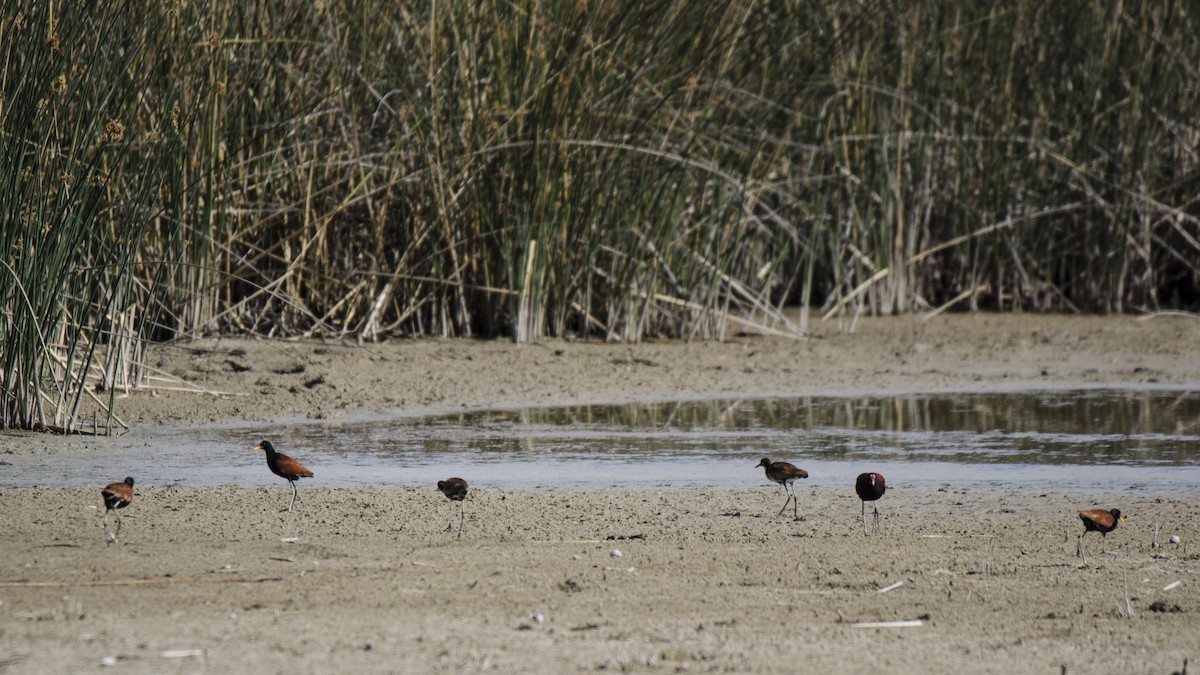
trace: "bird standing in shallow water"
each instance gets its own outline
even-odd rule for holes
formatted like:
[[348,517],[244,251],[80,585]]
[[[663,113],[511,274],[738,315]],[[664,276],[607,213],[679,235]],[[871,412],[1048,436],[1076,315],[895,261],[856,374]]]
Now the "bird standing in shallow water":
[[277,452],[269,441],[263,440],[254,448],[265,452],[268,466],[273,473],[289,481],[293,491],[292,499],[287,507],[280,510],[290,512],[297,498],[298,491],[294,481],[304,477],[313,477],[313,473],[290,456]]
[[[886,483],[883,475],[878,473],[864,473],[857,476],[855,487],[856,492],[862,502],[862,521],[864,529],[864,534],[868,533],[865,517],[865,502],[870,501],[874,502],[882,497],[886,491]],[[874,503],[874,517],[876,530],[878,530],[880,516],[877,507]]]
[[1083,553],[1082,544],[1083,536],[1090,531],[1097,531],[1101,533],[1102,542],[1106,539],[1106,535],[1117,527],[1124,519],[1119,509],[1106,510],[1102,509],[1088,509],[1078,511],[1085,528],[1084,532],[1080,534],[1077,545],[1077,554],[1086,565],[1086,558]]
[[808,478],[808,473],[787,462],[772,462],[767,458],[763,458],[756,467],[764,467],[766,475],[769,479],[781,485],[788,496],[783,506],[777,515],[782,515],[789,501],[793,502],[795,519],[799,520],[798,505],[794,491],[794,485],[789,492],[789,487],[793,481],[799,478]]
[[465,520],[465,499],[467,495],[468,485],[465,480],[457,477],[452,477],[443,481],[438,481],[437,486],[440,491],[451,501],[451,507],[450,520],[446,531],[451,531],[453,524],[453,501],[459,501],[461,514],[459,532],[461,534]]
[[[116,509],[122,509],[130,504],[133,496],[134,478],[126,477],[123,482],[115,482],[108,485],[102,490],[102,494],[106,508],[104,519],[104,527],[106,531],[109,544],[116,543],[121,526],[122,520]],[[115,532],[108,532],[108,518],[110,512],[116,516],[117,527]]]

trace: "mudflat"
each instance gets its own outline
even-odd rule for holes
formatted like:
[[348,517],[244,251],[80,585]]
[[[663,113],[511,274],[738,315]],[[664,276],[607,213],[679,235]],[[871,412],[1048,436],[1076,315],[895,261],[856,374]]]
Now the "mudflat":
[[[303,484],[293,512],[280,512],[292,493],[284,480],[271,487],[137,485],[116,545],[105,545],[100,486],[0,490],[0,671],[38,673],[114,669],[136,672],[658,671],[963,673],[1171,673],[1200,658],[1199,494],[1062,493],[1012,489],[912,488],[890,480],[879,529],[864,533],[851,475],[843,489],[797,485],[799,520],[779,512],[784,491],[748,466],[745,489],[472,489],[462,532],[446,531],[454,505],[432,486],[321,487],[319,465]],[[1131,386],[1200,388],[1200,320],[1193,317],[954,316],[865,319],[854,325],[816,324],[820,337],[807,340],[741,334],[719,343],[656,342],[630,345],[559,339],[518,346],[503,341],[397,340],[384,344],[216,339],[153,348],[148,361],[164,377],[118,400],[117,414],[130,426],[181,425],[290,416],[331,417],[362,411],[403,414],[450,409],[744,396]],[[1083,531],[1079,508],[1120,508],[1127,519],[1105,537]],[[4,452],[49,452],[36,434],[4,434]]]

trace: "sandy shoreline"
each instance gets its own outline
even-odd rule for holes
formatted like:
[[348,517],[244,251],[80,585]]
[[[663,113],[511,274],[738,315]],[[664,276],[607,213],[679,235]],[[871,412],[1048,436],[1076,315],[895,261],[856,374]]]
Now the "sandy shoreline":
[[[99,669],[105,657],[131,672],[423,672],[432,670],[693,672],[970,672],[1169,673],[1200,657],[1199,496],[892,487],[880,505],[885,524],[879,536],[864,537],[852,488],[799,487],[802,522],[776,516],[783,493],[749,470],[746,489],[632,490],[476,490],[467,503],[467,527],[461,538],[443,532],[450,504],[433,489],[382,487],[341,489],[305,484],[294,514],[278,513],[290,494],[283,480],[270,487],[140,485],[119,545],[107,547],[100,529],[99,488],[0,490],[5,536],[0,558],[0,672],[71,672]],[[823,338],[805,341],[747,336],[720,343],[606,344],[561,339],[521,347],[498,341],[401,340],[368,346],[222,339],[153,349],[151,365],[172,378],[119,401],[118,416],[141,430],[159,425],[214,424],[289,416],[316,419],[468,408],[745,396],[1126,386],[1200,388],[1200,320],[1183,317],[1152,318],[965,315],[862,320],[852,334],[822,323]],[[1086,567],[1076,558],[1077,508],[1119,506],[1129,519],[1103,542],[1089,534]],[[7,453],[48,453],[60,445],[35,434],[4,434]],[[922,621],[920,626],[860,629],[855,622]],[[230,395],[212,396],[171,390],[178,382]],[[1175,533],[1183,544],[1150,548],[1156,523],[1160,542]]]
[[[880,504],[885,517],[879,535],[863,536],[852,490],[798,489],[803,522],[777,516],[780,489],[483,491],[471,496],[463,536],[444,532],[450,504],[433,490],[306,488],[293,513],[277,513],[290,493],[282,488],[140,489],[118,546],[104,546],[93,490],[0,491],[0,508],[11,522],[0,594],[0,644],[13,672],[67,672],[93,669],[108,655],[125,671],[328,672],[463,670],[570,672],[577,670],[787,672],[856,672],[875,667],[898,673],[1035,672],[1170,673],[1200,649],[1200,601],[1195,591],[1200,559],[1195,547],[1197,498],[1120,500],[1130,519],[1102,543],[1094,533],[1085,542],[1089,565],[1076,559],[1077,507],[1092,505],[1084,495],[1034,495],[1003,491],[893,490]],[[1176,533],[1186,545],[1150,548],[1153,523],[1160,524],[1160,542]],[[914,627],[860,628],[858,622],[921,621]],[[1133,617],[1124,618],[1126,583]]]

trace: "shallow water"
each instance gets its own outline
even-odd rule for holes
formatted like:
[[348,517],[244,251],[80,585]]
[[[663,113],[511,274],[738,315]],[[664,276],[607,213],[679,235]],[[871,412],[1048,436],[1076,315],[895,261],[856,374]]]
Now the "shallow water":
[[283,483],[268,472],[254,445],[264,436],[316,472],[300,486],[429,486],[450,475],[460,475],[480,487],[744,487],[768,484],[756,464],[761,457],[793,462],[810,472],[809,486],[845,485],[864,469],[885,473],[892,490],[902,486],[1005,486],[1088,491],[1132,489],[1155,493],[1200,489],[1200,392],[1090,390],[1086,391],[977,393],[842,398],[752,399],[468,412],[419,418],[396,417],[327,421],[290,421],[267,433],[263,424],[134,431],[116,438],[48,438],[47,451],[0,457],[0,487],[97,485],[132,474],[141,484],[266,485]]

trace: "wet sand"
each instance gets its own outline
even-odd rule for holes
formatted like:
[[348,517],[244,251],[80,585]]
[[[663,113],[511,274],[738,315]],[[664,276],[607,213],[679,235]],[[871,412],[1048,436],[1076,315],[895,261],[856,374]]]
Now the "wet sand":
[[[452,506],[433,486],[321,487],[319,466],[316,478],[302,484],[294,513],[279,513],[291,494],[284,480],[272,487],[139,485],[117,545],[105,546],[99,488],[0,489],[5,534],[0,552],[0,671],[38,673],[95,670],[110,662],[125,672],[422,672],[431,670],[697,672],[969,672],[1169,673],[1200,659],[1200,552],[1196,548],[1200,495],[1064,494],[1004,489],[912,488],[893,483],[881,503],[882,529],[865,537],[849,475],[844,489],[799,487],[799,520],[778,513],[783,491],[750,469],[743,489],[635,490],[475,490],[467,501],[463,535],[444,532]],[[747,336],[720,343],[618,345],[558,340],[520,347],[497,341],[398,340],[381,346],[220,339],[154,349],[153,365],[187,383],[236,395],[216,397],[166,389],[136,392],[117,411],[130,425],[203,424],[284,416],[333,417],[364,411],[401,414],[443,409],[748,395],[1132,386],[1200,387],[1200,320],[977,315],[863,320],[852,334],[822,323],[823,338],[806,341]],[[1093,532],[1084,541],[1087,564],[1077,557],[1078,508],[1119,506],[1128,519],[1103,540]],[[4,452],[48,452],[37,434],[4,434]],[[856,623],[910,621],[877,629]]]

